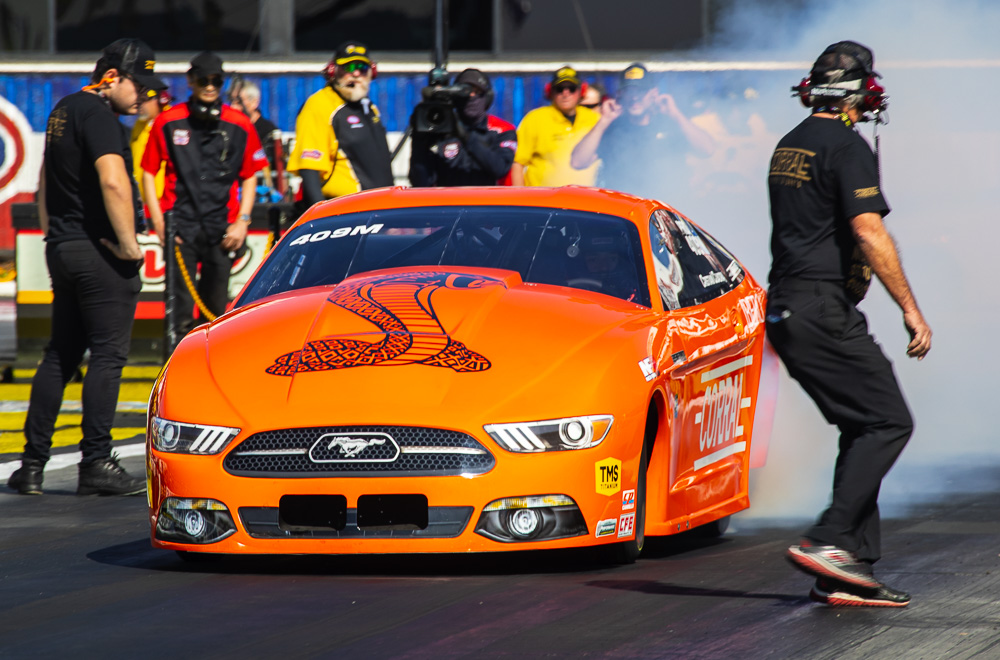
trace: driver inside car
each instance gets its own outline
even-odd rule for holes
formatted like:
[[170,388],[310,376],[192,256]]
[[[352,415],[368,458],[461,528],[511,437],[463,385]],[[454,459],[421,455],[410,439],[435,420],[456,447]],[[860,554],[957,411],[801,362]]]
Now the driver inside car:
[[637,288],[637,281],[634,265],[628,257],[627,242],[623,236],[598,234],[584,238],[580,245],[581,250],[578,260],[582,262],[583,267],[577,277],[570,278],[569,285],[578,288],[600,292],[626,300],[634,299]]

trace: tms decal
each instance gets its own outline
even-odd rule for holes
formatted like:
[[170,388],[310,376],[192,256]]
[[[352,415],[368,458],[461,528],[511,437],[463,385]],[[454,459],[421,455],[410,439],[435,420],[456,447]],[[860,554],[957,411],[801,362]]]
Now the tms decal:
[[743,396],[744,378],[744,369],[752,363],[752,356],[746,356],[701,374],[701,383],[713,381],[702,397],[702,409],[695,414],[694,424],[699,426],[699,452],[711,452],[694,461],[694,466],[696,470],[721,460],[729,456],[745,451],[746,442],[732,442],[744,434],[744,428],[740,423],[741,411],[752,406],[752,398]]
[[604,495],[613,495],[621,490],[621,461],[613,458],[608,458],[595,463],[596,493]]
[[636,500],[635,502],[636,495],[636,491],[633,489],[622,491],[622,510],[625,511],[631,510],[635,508]]

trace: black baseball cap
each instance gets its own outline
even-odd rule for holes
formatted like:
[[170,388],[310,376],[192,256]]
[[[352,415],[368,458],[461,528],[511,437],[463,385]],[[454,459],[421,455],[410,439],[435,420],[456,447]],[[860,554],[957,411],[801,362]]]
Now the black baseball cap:
[[369,56],[367,47],[363,44],[357,41],[347,41],[340,45],[337,49],[334,56],[334,63],[337,65],[343,65],[353,61],[360,61],[371,65],[371,60]]
[[115,41],[102,50],[102,59],[107,69],[114,68],[121,74],[131,77],[144,88],[149,88],[158,80],[153,73],[156,61],[154,51],[142,40],[131,38],[123,38]]
[[481,71],[477,69],[470,68],[464,70],[455,77],[454,84],[465,84],[474,86],[483,92],[489,92],[492,88],[489,77]]
[[188,73],[195,76],[201,76],[224,75],[222,58],[209,51],[206,51],[199,54],[192,59],[190,63],[191,65]]
[[568,82],[580,86],[581,84],[581,80],[578,73],[573,67],[567,65],[558,69],[553,76],[551,83],[554,87],[559,84]]
[[167,84],[162,79],[155,75],[153,75],[154,82],[150,85],[148,87],[145,94],[148,99],[155,98],[168,89]]
[[620,89],[630,88],[647,89],[653,87],[653,82],[646,67],[640,63],[633,63],[622,72],[619,85]]
[[[841,80],[851,80],[865,78],[872,75],[882,77],[874,69],[874,59],[873,52],[868,47],[853,41],[841,41],[827,47],[814,64],[813,73],[823,73],[830,68],[823,65],[824,57],[830,55],[846,56],[854,60],[858,66],[854,66],[847,70]],[[839,68],[839,63],[833,65]]]

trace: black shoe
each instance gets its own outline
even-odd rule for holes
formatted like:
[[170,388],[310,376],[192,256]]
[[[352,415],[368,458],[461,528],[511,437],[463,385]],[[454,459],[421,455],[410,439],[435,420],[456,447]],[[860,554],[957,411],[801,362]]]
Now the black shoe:
[[32,495],[41,495],[43,478],[44,462],[31,459],[22,459],[22,466],[12,473],[8,481],[8,486],[21,494]]
[[120,466],[117,456],[113,456],[86,464],[80,464],[79,471],[78,495],[129,495],[140,494],[146,490],[146,484],[144,479],[131,476]]
[[789,546],[786,556],[791,563],[802,571],[819,578],[828,578],[863,588],[876,589],[881,585],[873,576],[870,564],[860,560],[852,553],[836,546],[828,545],[815,545],[805,538],[800,545]]
[[889,607],[904,607],[908,605],[911,599],[909,594],[892,588],[884,584],[880,583],[878,587],[873,589],[862,588],[830,580],[818,579],[810,593],[810,597],[813,601],[834,606]]

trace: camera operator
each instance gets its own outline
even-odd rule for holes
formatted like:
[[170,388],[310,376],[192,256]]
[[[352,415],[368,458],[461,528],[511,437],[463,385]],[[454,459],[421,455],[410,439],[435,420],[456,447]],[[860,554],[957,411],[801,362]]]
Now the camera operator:
[[517,146],[516,131],[513,125],[488,114],[494,95],[490,80],[482,71],[467,68],[456,77],[451,87],[429,87],[424,90],[426,101],[418,105],[411,119],[414,132],[409,172],[410,183],[415,187],[446,186],[494,186],[509,173]]

